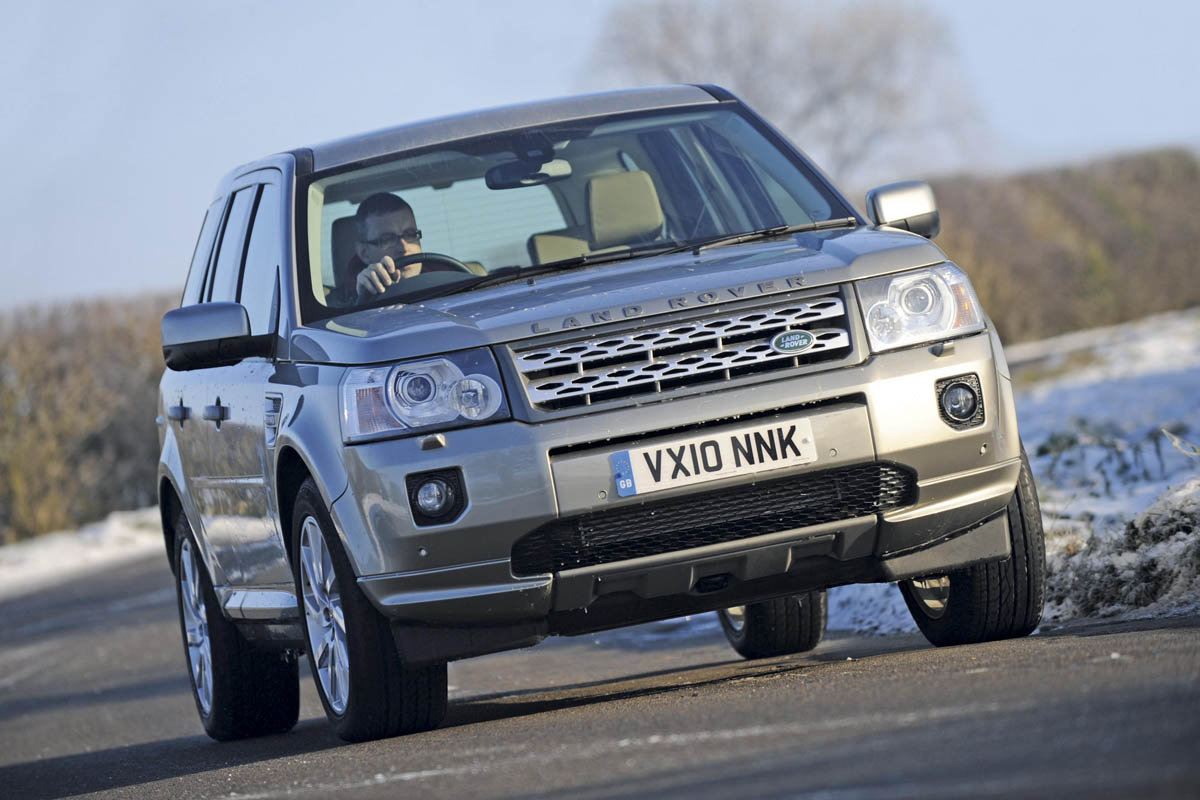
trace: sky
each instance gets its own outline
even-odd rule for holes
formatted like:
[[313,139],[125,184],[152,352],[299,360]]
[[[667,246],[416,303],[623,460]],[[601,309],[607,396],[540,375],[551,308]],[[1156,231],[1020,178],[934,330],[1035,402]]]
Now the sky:
[[[232,167],[263,155],[376,128],[462,111],[601,88],[621,88],[586,70],[596,31],[620,0],[574,0],[565,4],[521,2],[174,2],[0,2],[0,144],[6,156],[5,189],[0,200],[0,309],[181,287],[202,217],[219,178]],[[927,0],[923,4],[949,24],[968,89],[981,116],[981,141],[966,163],[945,161],[935,152],[920,154],[879,179],[922,177],[949,169],[1003,172],[1170,144],[1200,148],[1200,93],[1192,81],[1200,3],[1148,0],[1135,4],[1011,0],[1003,5]],[[809,13],[836,13],[839,3],[796,3],[796,25]]]

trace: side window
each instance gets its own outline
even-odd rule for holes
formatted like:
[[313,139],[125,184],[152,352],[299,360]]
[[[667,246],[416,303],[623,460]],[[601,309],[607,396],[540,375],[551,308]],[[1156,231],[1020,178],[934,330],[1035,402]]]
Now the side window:
[[276,278],[281,258],[279,191],[275,185],[267,184],[263,187],[254,215],[248,244],[238,300],[247,309],[253,336],[274,332],[275,322],[273,315],[276,292]]
[[235,194],[221,238],[216,263],[205,298],[210,301],[233,301],[237,295],[237,286],[244,249],[244,233],[259,186],[255,185],[241,189]]
[[194,251],[180,306],[195,304],[199,301],[213,247],[216,232],[219,226],[227,198],[222,197],[210,207],[204,220]]

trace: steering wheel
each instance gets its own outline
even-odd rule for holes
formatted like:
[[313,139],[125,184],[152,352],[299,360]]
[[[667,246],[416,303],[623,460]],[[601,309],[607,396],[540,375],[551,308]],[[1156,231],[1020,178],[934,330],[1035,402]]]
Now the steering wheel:
[[429,262],[445,264],[468,274],[475,274],[466,264],[451,256],[444,254],[432,252],[423,252],[393,259],[394,266],[398,269],[410,264],[420,262]]
[[[421,292],[443,284],[448,285],[461,282],[461,277],[456,277],[448,271],[424,271],[411,277],[393,281],[392,285],[385,287],[384,293],[367,298],[360,295],[360,302],[371,302],[384,298],[391,300],[401,299],[415,292]],[[454,268],[453,272],[459,272],[473,276],[477,275],[466,264],[449,255],[431,252],[424,252],[393,259],[393,263],[398,270],[412,263],[421,262],[444,264]]]

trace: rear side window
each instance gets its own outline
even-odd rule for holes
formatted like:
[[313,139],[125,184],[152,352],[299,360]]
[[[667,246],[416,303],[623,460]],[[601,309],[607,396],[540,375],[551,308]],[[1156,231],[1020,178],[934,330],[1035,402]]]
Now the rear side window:
[[248,311],[252,336],[275,332],[274,313],[278,270],[281,258],[279,192],[275,185],[265,184],[262,190],[252,224],[238,300]]
[[234,301],[237,295],[238,281],[244,251],[245,231],[259,186],[255,185],[240,189],[234,196],[225,227],[221,237],[216,264],[207,294],[208,301]]
[[212,251],[215,237],[224,209],[226,198],[222,197],[209,208],[203,223],[194,252],[180,305],[190,305],[199,302],[200,297]]

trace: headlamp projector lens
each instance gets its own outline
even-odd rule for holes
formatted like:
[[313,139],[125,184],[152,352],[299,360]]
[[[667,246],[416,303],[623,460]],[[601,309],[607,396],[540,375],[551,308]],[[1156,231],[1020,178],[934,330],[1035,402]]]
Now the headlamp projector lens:
[[935,302],[935,296],[929,287],[922,284],[917,284],[905,290],[901,296],[901,304],[905,312],[911,315],[924,315],[931,311]]
[[436,478],[427,480],[418,487],[416,494],[416,503],[420,510],[427,515],[436,516],[442,513],[453,504],[454,499],[453,490],[445,481]]
[[955,383],[946,388],[941,397],[941,404],[944,412],[948,417],[956,422],[963,423],[968,422],[974,418],[979,404],[979,400],[975,390],[965,383]]
[[436,390],[434,383],[430,377],[422,374],[415,374],[402,377],[399,387],[399,392],[403,401],[416,404],[423,403],[432,398]]

